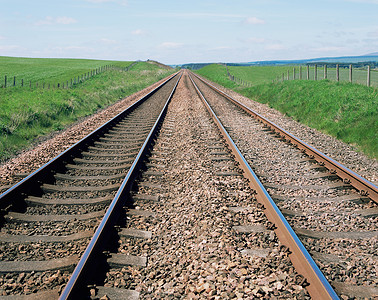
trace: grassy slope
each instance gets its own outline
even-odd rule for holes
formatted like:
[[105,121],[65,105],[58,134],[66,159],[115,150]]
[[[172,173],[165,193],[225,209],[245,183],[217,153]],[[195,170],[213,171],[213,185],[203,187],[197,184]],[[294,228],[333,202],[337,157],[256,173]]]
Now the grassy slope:
[[4,85],[4,76],[7,75],[8,79],[7,86],[13,84],[13,77],[16,76],[16,85],[21,85],[21,79],[24,79],[24,85],[28,84],[30,80],[34,85],[36,82],[43,83],[56,83],[66,81],[100,67],[107,65],[114,65],[120,67],[128,67],[132,62],[125,61],[125,62],[82,59],[65,59],[43,58],[26,58],[4,57],[0,56],[0,85]]
[[378,90],[360,85],[347,83],[338,83],[325,80],[317,81],[309,81],[305,80],[299,81],[285,81],[281,83],[267,83],[272,80],[267,71],[265,83],[248,88],[237,86],[232,82],[228,80],[224,70],[220,67],[214,65],[209,68],[200,69],[198,73],[208,78],[259,102],[265,103],[302,123],[334,136],[343,141],[354,145],[371,157],[378,158],[378,138],[377,134],[378,120]]
[[240,67],[230,66],[228,68],[230,73],[236,77],[244,80],[253,85],[258,85],[264,83],[270,82],[285,73],[285,77],[288,69],[292,72],[292,67],[284,66],[258,66]]
[[70,89],[32,89],[19,87],[0,89],[0,160],[4,160],[32,142],[36,137],[47,134],[53,131],[62,129],[81,117],[87,116],[104,107],[124,97],[132,94],[148,86],[166,76],[174,72],[174,70],[167,70],[146,62],[139,62],[127,72],[115,70],[106,71]]

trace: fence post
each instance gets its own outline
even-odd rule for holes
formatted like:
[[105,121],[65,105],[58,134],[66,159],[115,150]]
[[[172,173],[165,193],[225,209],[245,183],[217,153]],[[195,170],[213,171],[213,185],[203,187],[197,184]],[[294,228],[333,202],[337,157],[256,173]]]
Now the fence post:
[[22,79],[21,81],[21,85],[23,88],[24,84],[24,79]]
[[289,70],[287,70],[287,80],[289,80]]
[[352,84],[352,64],[350,64],[349,69],[349,80]]
[[302,68],[303,67],[299,66],[299,78],[301,81],[302,77]]
[[7,75],[5,75],[4,84],[4,88],[8,87],[7,86]]
[[310,72],[309,71],[309,65],[307,65],[307,79],[308,81],[310,76],[309,75]]
[[337,64],[336,67],[336,79],[338,83],[340,79],[339,74],[339,64]]
[[370,87],[370,65],[368,65],[367,76],[367,86]]
[[314,67],[314,79],[316,82],[317,78],[317,64],[315,64]]
[[14,76],[13,81],[13,86],[17,85],[16,84],[16,76]]
[[324,68],[324,79],[327,79],[327,66],[325,63]]
[[296,79],[295,74],[295,67],[293,67],[293,80],[295,80]]

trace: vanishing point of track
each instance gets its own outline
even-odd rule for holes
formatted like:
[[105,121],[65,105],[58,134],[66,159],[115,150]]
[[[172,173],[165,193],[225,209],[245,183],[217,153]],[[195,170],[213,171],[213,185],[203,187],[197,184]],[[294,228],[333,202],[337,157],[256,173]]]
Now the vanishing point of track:
[[[273,124],[255,113],[256,121],[251,116],[252,111],[187,71],[178,74],[123,113],[0,196],[4,216],[0,240],[2,249],[13,249],[2,256],[0,263],[2,276],[10,295],[29,294],[40,298],[100,298],[119,299],[152,298],[268,298],[302,298],[373,297],[377,293],[376,262],[377,224],[376,187],[359,176],[283,131]],[[175,91],[177,84],[188,93]],[[32,249],[35,254],[31,258],[28,252]],[[25,282],[28,290],[20,290]]]

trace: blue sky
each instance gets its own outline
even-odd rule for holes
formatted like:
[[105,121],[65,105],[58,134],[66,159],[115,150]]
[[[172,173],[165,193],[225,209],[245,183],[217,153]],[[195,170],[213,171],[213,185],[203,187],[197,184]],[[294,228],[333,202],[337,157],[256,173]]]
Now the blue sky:
[[87,58],[121,60],[139,60],[154,59],[166,64],[176,64],[194,62],[241,62],[277,59],[298,59],[330,56],[361,55],[378,51],[378,0],[254,0],[189,0],[185,1],[121,0],[66,0],[62,1],[48,0],[0,0],[0,56]]

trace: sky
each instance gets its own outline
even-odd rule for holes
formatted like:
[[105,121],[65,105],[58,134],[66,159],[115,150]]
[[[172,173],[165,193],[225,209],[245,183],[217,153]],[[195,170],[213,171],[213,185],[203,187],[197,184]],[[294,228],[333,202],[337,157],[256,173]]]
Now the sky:
[[104,59],[129,61],[153,59],[166,64],[221,62],[246,62],[266,60],[297,59],[324,57],[362,55],[378,51],[378,0],[202,0],[79,0],[0,0],[0,56]]

